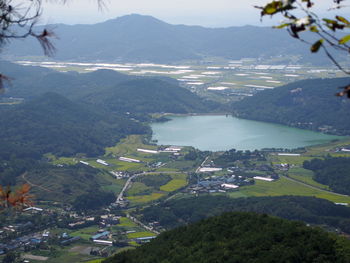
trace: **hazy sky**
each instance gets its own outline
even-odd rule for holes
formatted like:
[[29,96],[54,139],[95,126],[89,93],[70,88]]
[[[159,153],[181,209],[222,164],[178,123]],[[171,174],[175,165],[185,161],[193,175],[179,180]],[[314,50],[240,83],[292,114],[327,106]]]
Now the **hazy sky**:
[[[48,3],[44,4],[44,14],[41,22],[45,24],[58,23],[67,23],[71,24],[82,23],[94,23],[103,21],[120,16],[133,13],[150,15],[173,24],[180,24],[199,25],[215,27],[220,26],[227,26],[253,24],[260,25],[259,11],[252,6],[257,5],[261,5],[268,0],[178,0],[105,0],[106,5],[106,9],[102,11],[98,11],[97,5],[95,0],[69,0],[69,4],[63,5]],[[267,17],[266,22],[270,21]]]
[[[100,22],[128,14],[134,13],[147,15],[151,15],[157,18],[172,24],[183,24],[208,26],[212,27],[249,25],[271,25],[272,21],[269,17],[264,18],[263,23],[260,22],[259,11],[252,6],[257,5],[262,5],[269,0],[105,0],[106,8],[102,11],[98,11],[97,0],[68,0],[68,3],[64,5],[51,3],[47,0],[44,5],[44,12],[41,23],[45,24],[60,23],[74,24],[81,23],[93,23]],[[330,0],[318,1],[317,5],[324,5],[320,8],[326,11],[326,6],[332,1]]]

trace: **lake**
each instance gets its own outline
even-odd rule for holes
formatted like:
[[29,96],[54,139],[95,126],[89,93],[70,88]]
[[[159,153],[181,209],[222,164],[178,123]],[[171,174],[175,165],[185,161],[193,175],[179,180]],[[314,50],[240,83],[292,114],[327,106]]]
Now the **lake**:
[[307,146],[325,143],[335,139],[341,139],[345,137],[329,135],[311,131],[294,128],[276,124],[241,119],[230,116],[218,116],[207,115],[203,116],[170,116],[171,121],[160,123],[154,123],[151,125],[153,132],[153,139],[158,141],[158,145],[192,146],[201,150],[220,151],[234,148],[238,150],[252,150],[266,148],[286,148],[290,149]]

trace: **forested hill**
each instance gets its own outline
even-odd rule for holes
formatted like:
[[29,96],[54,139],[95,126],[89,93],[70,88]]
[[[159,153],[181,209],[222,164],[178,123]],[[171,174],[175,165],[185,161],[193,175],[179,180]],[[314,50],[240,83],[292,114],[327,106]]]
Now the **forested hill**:
[[318,159],[314,159],[304,162],[303,165],[304,168],[312,170],[315,174],[313,178],[316,181],[322,184],[327,185],[335,192],[343,194],[350,195],[350,158],[340,157],[334,158],[328,156],[325,160]]
[[[57,50],[54,58],[61,60],[88,61],[110,61],[168,63],[212,57],[219,57],[229,59],[254,58],[262,57],[267,58],[274,56],[282,56],[301,59],[297,62],[312,62],[324,65],[330,63],[326,56],[321,53],[316,56],[310,54],[309,49],[300,41],[291,39],[287,32],[267,27],[257,27],[251,26],[220,28],[206,28],[198,26],[172,25],[159,20],[153,17],[134,14],[112,19],[105,22],[92,25],[48,25],[47,28],[54,28],[55,34],[60,38],[53,42]],[[5,49],[2,54],[13,56],[42,56],[42,50],[35,40],[27,39],[23,41],[13,41]]]
[[8,87],[5,96],[20,97],[26,99],[32,99],[47,92],[56,92],[74,101],[94,104],[109,111],[120,112],[124,114],[125,112],[138,113],[157,113],[161,112],[180,113],[211,112],[217,109],[220,105],[211,101],[205,100],[186,89],[179,86],[177,80],[165,77],[144,77],[127,75],[111,70],[100,70],[89,73],[82,73],[70,72],[64,73],[45,69],[40,67],[22,66],[7,62],[1,61],[0,66],[4,68],[4,74],[14,79]]
[[129,134],[143,134],[149,131],[148,128],[139,123],[128,119],[103,112],[90,105],[82,105],[71,101],[62,96],[55,93],[48,93],[30,102],[8,108],[1,108],[0,119],[0,156],[6,160],[12,156],[38,158],[44,153],[52,153],[58,156],[71,156],[77,153],[84,153],[88,155],[98,155],[104,153],[104,147],[113,145],[119,140]]
[[110,110],[120,112],[147,113],[157,113],[161,112],[176,113],[203,112],[209,112],[216,109],[219,105],[216,103],[204,100],[188,90],[162,80],[154,78],[143,78],[122,83],[116,86],[98,90],[81,99],[86,102],[100,106],[105,107]]
[[350,84],[350,78],[336,78],[334,79],[315,79],[303,80],[270,90],[263,91],[252,97],[246,98],[241,101],[234,104],[233,107],[234,114],[239,117],[256,120],[283,124],[291,126],[315,130],[320,130],[331,133],[341,135],[350,135],[350,100],[346,98],[340,98],[335,96],[335,88],[344,86]]
[[337,205],[327,200],[313,197],[293,196],[260,197],[240,198],[235,199],[223,196],[211,196],[209,195],[168,201],[157,205],[148,207],[140,212],[142,221],[150,223],[156,221],[160,223],[163,228],[169,229],[186,224],[193,223],[206,218],[220,214],[224,212],[253,212],[281,217],[286,219],[303,221],[310,224],[325,225],[329,227],[338,228],[345,232],[350,234],[350,208]]
[[117,254],[111,258],[104,261],[106,263],[156,263],[160,262],[177,263],[192,263],[196,262],[207,263],[218,262],[223,263],[227,262],[234,263],[270,263],[301,262],[305,263],[326,262],[331,263],[350,262],[350,241],[332,235],[322,230],[309,227],[300,222],[293,222],[268,216],[248,213],[227,213],[220,216],[211,218],[192,225],[181,227],[161,234],[149,243],[138,248]]

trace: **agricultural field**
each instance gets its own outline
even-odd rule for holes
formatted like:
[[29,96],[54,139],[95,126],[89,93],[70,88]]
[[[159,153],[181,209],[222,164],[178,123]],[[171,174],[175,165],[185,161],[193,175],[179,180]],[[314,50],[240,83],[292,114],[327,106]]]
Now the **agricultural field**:
[[175,174],[177,175],[172,175],[172,180],[166,184],[160,187],[160,190],[167,192],[172,192],[177,190],[187,185],[187,175],[183,174]]
[[288,175],[289,177],[302,182],[309,185],[322,189],[329,190],[329,187],[325,185],[319,183],[313,180],[314,173],[310,170],[298,167],[294,167],[289,170]]
[[[180,85],[195,92],[201,96],[224,103],[238,100],[246,96],[251,96],[261,90],[270,89],[292,82],[303,79],[312,78],[343,77],[345,75],[340,71],[323,67],[313,67],[305,65],[289,65],[284,59],[276,58],[265,59],[263,63],[255,59],[243,59],[234,61],[212,57],[202,63],[198,63],[198,61],[186,61],[181,65],[151,64],[153,63],[141,64],[128,63],[124,64],[81,63],[67,62],[51,62],[47,61],[43,62],[36,58],[31,58],[34,60],[26,60],[18,61],[19,64],[26,65],[32,65],[46,67],[64,72],[71,71],[76,71],[80,73],[95,71],[101,69],[115,70],[128,75],[157,76],[165,76],[173,78],[179,81]],[[294,59],[288,58],[289,62]]]
[[280,179],[273,182],[256,181],[255,185],[242,187],[236,195],[236,191],[229,195],[235,197],[263,196],[276,196],[289,195],[310,196],[314,196],[319,198],[323,198],[333,202],[344,203],[350,203],[350,196],[344,196],[329,192],[319,189],[310,187],[299,182],[292,181],[292,180],[285,177],[281,177]]
[[146,237],[155,236],[155,234],[151,232],[147,232],[146,231],[142,232],[138,232],[132,233],[127,234],[127,237],[130,239],[139,238]]

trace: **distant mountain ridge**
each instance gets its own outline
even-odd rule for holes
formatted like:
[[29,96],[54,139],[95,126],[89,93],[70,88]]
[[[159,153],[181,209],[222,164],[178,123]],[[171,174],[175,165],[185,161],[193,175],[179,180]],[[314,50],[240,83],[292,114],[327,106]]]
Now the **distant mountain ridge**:
[[[273,29],[269,27],[257,27],[251,26],[220,28],[206,28],[199,26],[173,25],[164,22],[150,16],[132,14],[92,25],[67,25],[59,24],[46,26],[54,30],[59,39],[53,40],[57,50],[54,58],[60,60],[89,61],[114,61],[168,63],[212,57],[219,57],[229,59],[238,59],[250,57],[259,58],[284,55],[298,56],[304,61],[319,63],[329,62],[324,55],[313,56],[305,44],[291,38],[285,31]],[[25,41],[14,41],[4,49],[3,54],[14,56],[42,56],[42,50],[35,40],[26,39]]]
[[3,74],[13,77],[12,85],[9,86],[6,92],[6,96],[19,97],[27,99],[32,99],[48,92],[54,92],[64,96],[73,101],[82,103],[93,104],[97,107],[102,108],[106,110],[125,114],[126,112],[135,113],[159,113],[161,112],[182,113],[210,112],[221,106],[214,102],[203,99],[186,89],[179,86],[177,80],[166,77],[150,77],[126,75],[112,70],[100,70],[93,72],[80,74],[75,72],[64,73],[37,67],[18,65],[0,60],[0,67],[4,69]]

